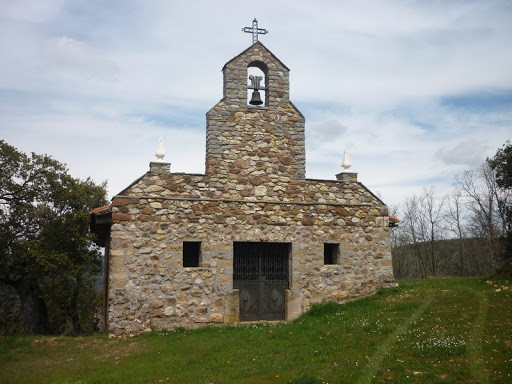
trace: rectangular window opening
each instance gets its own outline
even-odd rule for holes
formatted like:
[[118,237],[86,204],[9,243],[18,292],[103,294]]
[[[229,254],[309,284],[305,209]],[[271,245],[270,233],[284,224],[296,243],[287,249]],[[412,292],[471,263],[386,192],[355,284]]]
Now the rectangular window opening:
[[199,267],[200,265],[201,246],[201,242],[183,242],[183,267]]
[[339,260],[339,253],[340,251],[339,244],[335,243],[325,243],[324,246],[324,265],[327,265],[338,264]]

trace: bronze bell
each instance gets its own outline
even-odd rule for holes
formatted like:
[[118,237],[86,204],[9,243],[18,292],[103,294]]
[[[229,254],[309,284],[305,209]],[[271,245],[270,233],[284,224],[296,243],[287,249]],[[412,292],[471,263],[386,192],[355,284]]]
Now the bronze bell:
[[263,104],[263,101],[261,99],[260,94],[258,90],[253,90],[252,96],[251,97],[251,101],[250,99],[249,104],[254,105],[259,105]]

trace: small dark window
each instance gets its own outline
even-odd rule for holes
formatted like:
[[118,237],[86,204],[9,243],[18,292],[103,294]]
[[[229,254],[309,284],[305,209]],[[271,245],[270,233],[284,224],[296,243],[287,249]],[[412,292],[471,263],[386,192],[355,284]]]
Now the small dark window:
[[324,243],[324,265],[337,264],[338,262],[339,248],[339,244],[328,243]]
[[201,242],[183,242],[183,267],[199,267],[200,259]]

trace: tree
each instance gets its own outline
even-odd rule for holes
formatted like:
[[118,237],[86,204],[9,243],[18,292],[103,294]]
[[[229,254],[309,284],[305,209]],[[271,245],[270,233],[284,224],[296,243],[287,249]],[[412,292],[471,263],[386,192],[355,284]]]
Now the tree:
[[487,157],[487,161],[495,173],[496,182],[499,187],[506,189],[512,189],[512,144],[508,140],[501,149],[500,147],[492,159],[488,158]]
[[489,162],[485,162],[477,170],[466,171],[461,175],[456,177],[456,183],[464,193],[468,199],[468,207],[471,214],[469,229],[472,237],[483,240],[486,244],[494,271],[497,271],[499,262],[503,255],[503,244],[502,239],[504,235],[506,226],[505,221],[505,214],[502,208],[510,198],[510,194],[499,188],[494,173],[491,168]]
[[[478,168],[466,171],[455,178],[455,191],[447,197],[439,198],[435,196],[435,189],[431,187],[424,188],[422,195],[407,197],[404,203],[401,225],[393,234],[392,244],[394,269],[400,276],[415,277],[420,276],[457,273],[461,275],[491,273],[495,273],[500,270],[503,259],[512,257],[512,145],[509,141],[499,149],[493,158],[489,158]],[[512,262],[508,261],[508,266],[510,275],[512,269]],[[447,241],[440,241],[443,235],[448,235]],[[501,273],[506,273],[502,268]],[[415,264],[416,268],[410,268]]]
[[429,251],[431,262],[431,266],[432,276],[436,276],[438,261],[436,249],[436,241],[440,239],[440,234],[441,230],[440,221],[442,217],[442,212],[445,201],[445,198],[437,199],[435,187],[431,186],[430,188],[423,187],[423,193],[420,199],[422,220],[428,228],[426,232],[426,238],[429,242]]
[[447,209],[444,217],[448,231],[452,233],[458,241],[458,252],[459,272],[460,276],[464,276],[464,270],[465,246],[466,235],[464,203],[462,193],[460,190],[455,190],[452,194],[447,197]]
[[22,331],[28,333],[62,332],[67,326],[76,334],[88,329],[87,321],[84,317],[84,308],[90,307],[93,277],[99,268],[99,252],[92,242],[92,235],[88,230],[89,213],[92,208],[106,203],[105,185],[97,185],[89,179],[79,180],[70,176],[65,166],[49,156],[36,154],[26,155],[0,139],[0,282],[9,285],[15,289],[21,301],[23,321]]
[[497,186],[502,189],[502,200],[498,203],[503,216],[506,229],[506,253],[507,258],[512,257],[512,204],[511,200],[512,186],[512,144],[508,141],[500,148],[492,159],[487,158],[487,161],[490,167],[494,172]]
[[404,207],[402,225],[401,224],[403,234],[407,239],[413,250],[415,258],[417,262],[417,270],[422,278],[427,276],[427,265],[428,261],[426,252],[425,251],[424,242],[427,236],[427,226],[424,220],[421,207],[421,199],[414,195],[413,196],[406,198]]
[[[404,245],[408,244],[408,237],[405,235],[401,225],[390,228],[390,233],[392,253],[392,259],[393,271],[395,278],[399,279],[407,276],[408,271],[410,267],[406,261],[404,252],[402,252]],[[403,220],[403,215],[401,215],[400,210],[398,205],[388,205],[389,214],[394,217],[399,217]]]

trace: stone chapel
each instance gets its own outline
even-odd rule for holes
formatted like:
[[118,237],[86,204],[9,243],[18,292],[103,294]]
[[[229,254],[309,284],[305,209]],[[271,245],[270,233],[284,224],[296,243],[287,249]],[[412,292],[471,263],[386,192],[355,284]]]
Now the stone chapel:
[[[342,303],[351,299],[375,293],[378,288],[393,286],[388,209],[383,202],[357,180],[357,173],[345,171],[328,180],[305,179],[305,118],[289,99],[289,69],[259,41],[226,63],[223,69],[223,98],[206,113],[206,165],[204,174],[172,173],[168,162],[150,162],[148,171],[112,199],[112,204],[94,210],[91,214],[91,230],[97,234],[98,244],[105,246],[105,323],[108,333],[116,335],[140,333],[152,328],[159,329],[268,320],[294,320],[315,303],[331,301]],[[262,77],[250,75],[252,68],[257,68]]]

